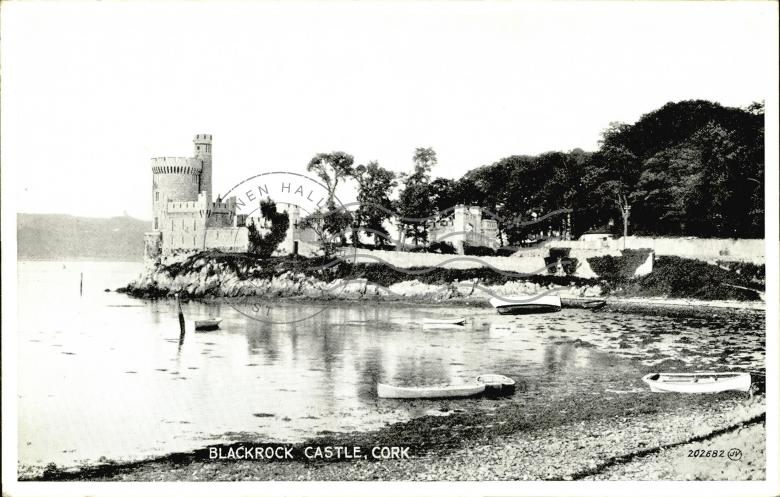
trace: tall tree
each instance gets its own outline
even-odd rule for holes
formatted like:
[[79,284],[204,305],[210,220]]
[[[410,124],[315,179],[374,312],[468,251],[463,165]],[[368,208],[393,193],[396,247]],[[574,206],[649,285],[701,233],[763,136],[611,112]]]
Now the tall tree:
[[641,173],[638,178],[633,198],[632,220],[636,231],[649,234],[683,234],[711,237],[763,237],[764,114],[762,105],[756,102],[745,109],[725,107],[713,102],[694,100],[666,104],[661,108],[644,115],[634,125],[614,124],[604,133],[602,152],[618,149],[626,150],[640,161]]
[[468,172],[465,176],[473,182],[477,196],[475,204],[490,212],[487,216],[497,216],[498,240],[502,247],[505,242],[504,237],[506,218],[512,215],[505,209],[508,191],[506,187],[509,179],[511,164],[502,160],[493,164],[481,167]]
[[354,169],[353,176],[358,185],[357,201],[359,205],[354,215],[353,243],[359,246],[359,231],[362,227],[369,235],[373,234],[376,245],[385,245],[388,232],[383,224],[390,216],[387,211],[392,211],[393,206],[389,197],[396,186],[395,173],[380,166],[375,160],[365,165],[359,165]]
[[339,151],[328,153],[319,153],[312,158],[307,166],[307,171],[315,173],[325,184],[328,194],[326,205],[327,212],[323,213],[323,222],[322,229],[331,236],[338,236],[341,241],[341,246],[346,245],[346,233],[352,222],[350,213],[336,204],[335,200],[336,190],[340,181],[353,175],[353,167],[354,159],[352,155]]
[[484,197],[483,206],[491,205],[498,210],[502,218],[499,225],[509,244],[519,245],[538,227],[525,224],[533,219],[532,213],[541,212],[540,199],[540,187],[544,182],[537,172],[538,168],[534,157],[528,156],[514,155],[500,160],[495,164],[500,164],[501,181],[493,184],[483,182],[481,189],[490,188],[495,190],[488,197]]
[[432,168],[438,164],[436,153],[433,148],[416,148],[413,156],[414,168],[413,176],[416,175],[420,178],[429,178]]
[[591,200],[602,205],[613,205],[619,212],[622,220],[624,243],[629,231],[629,225],[632,206],[637,200],[636,186],[641,173],[641,161],[625,147],[608,145],[603,147],[594,155],[591,169],[584,180],[589,184],[592,195]]
[[430,182],[430,193],[433,207],[436,212],[440,212],[445,211],[460,203],[457,187],[457,181],[446,178],[436,178]]
[[[434,207],[430,194],[430,174],[432,169],[437,163],[436,152],[431,148],[417,148],[413,156],[414,168],[412,174],[402,174],[401,178],[404,188],[400,193],[396,206],[401,219],[399,219],[399,226],[404,236],[411,237],[417,246],[421,242],[428,242],[428,221],[423,219],[433,215]],[[412,218],[417,220],[408,220]]]

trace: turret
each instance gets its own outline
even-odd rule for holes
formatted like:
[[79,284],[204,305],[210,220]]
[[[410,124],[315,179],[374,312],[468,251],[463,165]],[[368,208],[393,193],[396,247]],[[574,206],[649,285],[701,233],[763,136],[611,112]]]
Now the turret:
[[198,190],[201,173],[201,162],[192,158],[172,157],[158,157],[151,160],[153,176],[152,195],[154,217],[153,229],[159,229],[164,221],[167,202],[189,202],[198,200]]
[[212,144],[212,134],[196,134],[193,140],[194,144],[194,158],[200,162],[202,166],[199,187],[199,191],[205,191],[207,194],[207,199],[211,202],[212,194],[212,154],[211,150]]

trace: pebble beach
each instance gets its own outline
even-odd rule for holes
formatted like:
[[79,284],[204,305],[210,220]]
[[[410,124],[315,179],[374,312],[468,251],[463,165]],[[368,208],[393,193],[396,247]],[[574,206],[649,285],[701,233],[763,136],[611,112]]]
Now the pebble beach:
[[[411,458],[403,460],[347,460],[313,461],[300,458],[289,461],[210,461],[205,450],[173,455],[129,464],[106,465],[73,472],[44,474],[44,480],[141,481],[329,480],[362,481],[385,480],[606,480],[611,479],[650,480],[749,480],[765,478],[765,397],[734,392],[703,396],[629,394],[607,401],[596,399],[572,399],[552,403],[542,412],[527,412],[520,406],[506,406],[491,412],[455,412],[442,416],[427,416],[396,424],[372,432],[331,434],[302,444],[361,446],[367,451],[371,446],[404,445],[411,447]],[[728,452],[735,448],[742,450],[740,461],[726,457],[690,457],[692,449]]]

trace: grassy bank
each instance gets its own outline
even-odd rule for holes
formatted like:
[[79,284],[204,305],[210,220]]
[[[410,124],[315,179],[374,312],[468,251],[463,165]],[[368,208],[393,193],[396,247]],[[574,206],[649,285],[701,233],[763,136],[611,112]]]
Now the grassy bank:
[[630,297],[648,297],[691,298],[703,300],[727,300],[750,301],[760,299],[760,292],[764,292],[764,285],[749,274],[726,269],[722,267],[704,262],[676,257],[663,256],[656,259],[652,273],[629,281],[608,281],[609,291],[614,295]]

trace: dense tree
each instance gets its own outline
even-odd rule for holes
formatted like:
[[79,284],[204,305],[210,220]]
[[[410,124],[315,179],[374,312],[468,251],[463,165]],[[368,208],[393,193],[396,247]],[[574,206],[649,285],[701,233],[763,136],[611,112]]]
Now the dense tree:
[[[576,149],[569,152],[549,152],[536,156],[514,155],[471,170],[458,180],[430,177],[438,158],[432,148],[417,148],[413,155],[413,172],[400,175],[401,190],[393,208],[403,218],[427,218],[459,204],[476,205],[498,216],[499,243],[520,244],[531,238],[557,236],[578,236],[588,230],[609,224],[627,234],[717,237],[764,237],[764,104],[758,102],[740,109],[698,99],[667,104],[643,116],[633,124],[613,122],[604,130],[598,151],[591,153]],[[308,165],[327,185],[331,207],[339,180],[352,176],[358,183],[360,204],[374,203],[390,206],[389,193],[396,184],[392,174],[373,163],[352,170],[352,157],[342,152],[316,155]],[[322,229],[334,233],[353,225],[383,231],[381,214],[375,215],[360,207],[352,221],[345,217],[326,219]],[[415,244],[428,241],[427,221],[398,220],[402,236],[411,237]]]
[[271,256],[281,242],[284,241],[289,225],[289,218],[287,212],[278,212],[275,202],[269,198],[260,201],[260,210],[262,218],[259,220],[260,226],[258,227],[254,221],[248,224],[249,236],[250,252],[259,255],[260,257],[267,258]]
[[331,237],[339,236],[342,245],[346,245],[346,234],[352,223],[351,214],[340,206],[336,206],[336,189],[341,180],[352,176],[354,159],[352,155],[339,151],[328,153],[319,153],[312,158],[307,166],[307,171],[315,173],[325,184],[328,194],[326,205],[326,212],[322,213],[323,220],[320,228]]
[[413,175],[418,175],[420,178],[425,177],[429,177],[433,167],[438,163],[436,154],[433,148],[417,148],[414,153],[413,157],[414,167],[414,171]]
[[374,237],[375,245],[385,245],[388,233],[383,224],[389,217],[393,207],[390,197],[392,191],[397,185],[394,173],[380,166],[375,160],[365,165],[359,165],[354,169],[353,176],[358,185],[357,201],[359,205],[354,214],[353,235],[353,243],[359,246],[359,231],[362,229]]
[[511,163],[503,160],[493,164],[481,167],[468,172],[464,177],[474,185],[476,197],[474,202],[468,203],[479,206],[490,212],[487,217],[496,219],[498,227],[498,242],[503,246],[505,242],[505,234],[506,224],[512,222],[507,219],[512,217],[512,213],[506,210],[508,191],[507,186],[511,172]]
[[324,182],[328,192],[328,200],[333,201],[337,187],[341,179],[349,177],[353,174],[353,167],[354,159],[352,155],[339,151],[328,153],[318,153],[312,158],[307,166],[307,171],[313,172]]
[[436,152],[431,148],[417,148],[413,156],[414,168],[412,174],[401,174],[401,180],[404,186],[396,203],[396,209],[400,216],[399,227],[404,237],[411,237],[415,244],[427,242],[428,236],[428,223],[426,219],[434,214],[434,205],[431,197],[430,178],[431,170],[437,163]]
[[434,211],[438,213],[443,211],[447,211],[459,203],[458,199],[459,195],[458,187],[458,183],[454,180],[446,178],[437,178],[430,182],[430,193]]
[[598,152],[594,154],[590,169],[586,174],[584,180],[592,193],[591,202],[604,207],[611,205],[617,209],[622,219],[623,233],[624,237],[628,235],[631,212],[633,205],[637,202],[639,194],[635,188],[641,174],[641,162],[636,156],[623,146],[617,145],[605,145]]
[[[637,232],[648,234],[677,234],[724,237],[763,237],[764,116],[762,103],[755,103],[745,109],[725,107],[711,102],[696,100],[668,104],[644,116],[633,125],[613,124],[605,132],[601,149],[594,157],[601,160],[617,148],[639,160],[640,173],[634,185],[633,194],[628,196]],[[599,195],[599,184],[591,184],[591,194]]]

